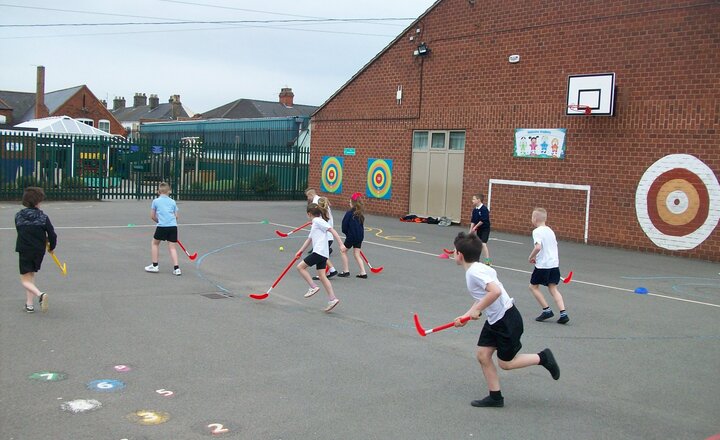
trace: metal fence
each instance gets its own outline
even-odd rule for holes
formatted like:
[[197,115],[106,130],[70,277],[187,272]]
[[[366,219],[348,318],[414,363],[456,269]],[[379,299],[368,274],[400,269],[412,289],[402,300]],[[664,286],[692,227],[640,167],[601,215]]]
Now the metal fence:
[[206,144],[199,138],[186,138],[171,145],[161,145],[141,140],[131,142],[123,139],[69,136],[29,132],[7,132],[0,132],[0,200],[19,200],[26,186],[43,186],[48,200],[145,199],[156,197],[158,183],[165,181],[172,186],[175,200],[303,200],[308,177],[309,147],[296,145]]

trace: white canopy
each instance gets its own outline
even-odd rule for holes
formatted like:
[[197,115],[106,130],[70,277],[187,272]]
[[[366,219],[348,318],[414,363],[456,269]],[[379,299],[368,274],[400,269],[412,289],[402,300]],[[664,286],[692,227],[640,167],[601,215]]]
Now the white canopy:
[[45,118],[30,120],[16,125],[17,128],[34,128],[43,133],[54,133],[77,134],[108,137],[111,137],[111,134],[93,127],[82,122],[66,116],[55,116]]

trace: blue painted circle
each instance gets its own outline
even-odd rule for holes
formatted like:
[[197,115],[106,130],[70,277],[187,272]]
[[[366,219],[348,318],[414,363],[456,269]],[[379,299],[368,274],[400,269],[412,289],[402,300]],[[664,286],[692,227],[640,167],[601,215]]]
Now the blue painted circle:
[[100,380],[95,380],[90,382],[86,385],[88,389],[96,391],[107,392],[116,391],[125,388],[125,383],[121,381],[110,379],[102,379]]

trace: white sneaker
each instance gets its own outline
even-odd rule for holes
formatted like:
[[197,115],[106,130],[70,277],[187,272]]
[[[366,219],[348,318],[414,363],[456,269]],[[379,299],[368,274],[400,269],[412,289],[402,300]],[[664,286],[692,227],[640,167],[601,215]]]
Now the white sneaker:
[[308,298],[312,296],[317,293],[320,289],[317,285],[316,287],[310,287],[306,293],[304,295],[305,298]]
[[337,298],[330,301],[329,301],[327,306],[324,310],[325,312],[329,312],[341,301]]
[[173,275],[179,276],[182,275],[181,269],[179,268],[173,270]]
[[151,265],[145,267],[145,270],[146,272],[157,273],[159,272],[159,267],[151,264]]

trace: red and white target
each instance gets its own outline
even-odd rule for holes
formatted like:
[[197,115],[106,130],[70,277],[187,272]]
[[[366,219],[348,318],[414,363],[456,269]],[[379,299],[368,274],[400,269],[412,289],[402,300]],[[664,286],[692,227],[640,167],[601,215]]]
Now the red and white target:
[[641,178],[636,191],[636,212],[638,220],[645,234],[659,247],[670,250],[686,250],[695,248],[705,240],[716,227],[720,218],[720,186],[714,172],[704,163],[695,157],[687,154],[674,154],[663,157],[648,168]]

